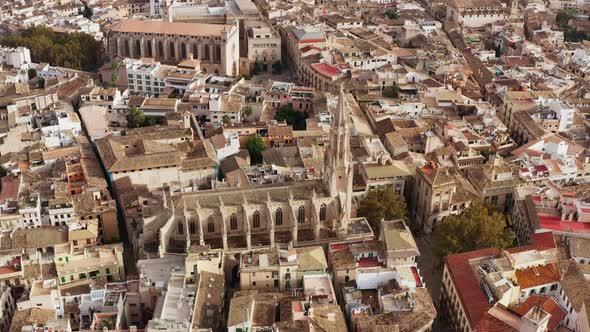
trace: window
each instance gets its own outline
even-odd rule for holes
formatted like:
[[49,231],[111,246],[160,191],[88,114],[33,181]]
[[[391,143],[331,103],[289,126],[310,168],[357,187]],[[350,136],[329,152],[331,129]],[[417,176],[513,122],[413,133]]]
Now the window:
[[237,230],[238,226],[237,220],[237,216],[234,212],[230,217],[230,229],[233,230]]
[[547,288],[543,287],[540,289],[540,294],[544,294],[546,289]]
[[553,284],[550,289],[551,291],[555,291],[557,288],[557,284]]
[[320,210],[319,215],[320,221],[325,221],[326,219],[326,213],[327,207],[325,203],[322,203],[320,207]]
[[178,231],[179,235],[183,235],[184,233],[184,228],[182,222],[179,222],[178,225]]
[[275,224],[278,225],[282,225],[283,221],[282,217],[283,218],[282,210],[279,206],[276,211],[275,214]]
[[189,228],[190,234],[195,234],[196,232],[196,225],[194,221],[189,224]]
[[298,209],[298,215],[297,220],[298,218],[298,223],[301,224],[305,223],[305,208],[304,206],[300,206]]
[[215,227],[214,222],[212,218],[209,218],[208,224],[207,227],[209,233],[211,233],[215,232]]
[[260,226],[260,212],[257,210],[255,210],[253,216],[253,227],[255,228],[259,228]]

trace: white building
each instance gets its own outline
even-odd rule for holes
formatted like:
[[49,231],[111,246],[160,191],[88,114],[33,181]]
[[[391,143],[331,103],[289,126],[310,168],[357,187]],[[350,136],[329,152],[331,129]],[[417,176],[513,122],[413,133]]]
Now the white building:
[[23,66],[31,64],[31,59],[30,50],[25,47],[12,48],[6,47],[0,47],[0,63],[12,66],[16,68],[23,68]]
[[183,276],[172,276],[169,281],[167,289],[164,296],[160,296],[156,305],[156,310],[152,320],[148,323],[147,332],[157,332],[163,330],[171,332],[183,332],[190,330],[193,311],[195,304],[195,297],[197,288],[197,284],[187,285]]
[[13,298],[11,289],[9,286],[2,284],[0,287],[0,332],[6,332],[9,330],[12,316],[16,307],[14,298]]
[[227,157],[238,153],[240,148],[240,144],[238,135],[234,132],[224,132],[223,134],[219,134],[211,137],[212,144],[216,151],[217,160],[221,161]]
[[159,62],[154,62],[130,59],[125,59],[125,64],[127,72],[128,87],[131,92],[136,93],[157,94],[161,93],[165,89],[167,73],[172,67],[160,64]]
[[54,147],[60,147],[74,145],[74,137],[81,135],[81,123],[77,114],[71,111],[56,111],[52,112],[46,113],[36,118],[37,127],[40,127],[42,133],[45,146],[49,148]]

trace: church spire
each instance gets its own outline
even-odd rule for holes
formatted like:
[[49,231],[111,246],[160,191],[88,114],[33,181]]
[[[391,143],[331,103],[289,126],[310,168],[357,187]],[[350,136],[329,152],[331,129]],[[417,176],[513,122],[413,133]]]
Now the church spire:
[[340,226],[346,228],[350,218],[352,190],[352,160],[350,150],[350,140],[349,117],[344,91],[341,85],[338,98],[338,104],[333,114],[333,121],[330,134],[330,141],[326,155],[326,159],[324,179],[331,197],[338,197],[340,202]]

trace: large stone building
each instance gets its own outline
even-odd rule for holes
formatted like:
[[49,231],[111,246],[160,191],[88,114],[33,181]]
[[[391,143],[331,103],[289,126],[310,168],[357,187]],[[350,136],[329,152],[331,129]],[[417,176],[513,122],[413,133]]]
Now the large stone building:
[[477,0],[456,0],[448,2],[446,18],[449,21],[461,24],[466,27],[470,27],[475,28],[484,26],[487,24],[505,20],[506,18],[503,7],[500,1],[496,0],[491,1]]
[[214,248],[222,248],[227,251],[240,251],[282,244],[305,245],[326,243],[330,240],[339,239],[344,241],[370,239],[373,234],[365,218],[352,218],[352,161],[349,139],[349,110],[341,90],[338,106],[335,111],[325,165],[324,179],[244,188],[233,188],[187,192],[170,197],[167,209],[171,210],[168,220],[159,232],[159,251],[161,255],[170,252],[184,252],[191,244],[208,245]]
[[225,75],[237,76],[239,60],[239,33],[237,23],[232,25],[222,24],[189,23],[133,20],[123,20],[110,27],[108,38],[108,50],[111,56],[136,58],[149,57],[165,63],[177,63],[185,59],[193,58],[201,61],[201,70],[209,72],[215,72]]

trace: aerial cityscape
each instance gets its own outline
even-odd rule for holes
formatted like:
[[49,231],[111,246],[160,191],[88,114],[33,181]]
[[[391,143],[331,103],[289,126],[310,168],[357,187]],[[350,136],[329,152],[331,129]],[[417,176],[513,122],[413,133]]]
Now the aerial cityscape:
[[590,332],[590,0],[0,0],[0,332],[502,332]]

